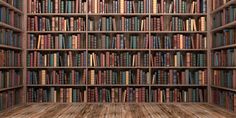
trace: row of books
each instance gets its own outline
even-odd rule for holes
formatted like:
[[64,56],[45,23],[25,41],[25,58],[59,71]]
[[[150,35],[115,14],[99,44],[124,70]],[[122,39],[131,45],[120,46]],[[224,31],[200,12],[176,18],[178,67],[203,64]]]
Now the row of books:
[[221,6],[222,6],[228,2],[233,1],[231,0],[211,0],[212,4],[212,10],[216,10],[215,9],[220,7]]
[[88,13],[149,13],[149,1],[151,0],[102,0],[104,1],[98,0],[88,0]]
[[215,14],[214,13],[213,20],[213,28],[216,28],[221,26],[227,24],[236,20],[236,6],[234,5],[232,5],[224,9],[222,10],[224,11],[220,11]]
[[1,58],[0,63],[0,67],[7,67],[5,66],[14,67],[20,67],[22,63],[21,64],[22,57],[20,52],[9,50],[0,50],[0,60]]
[[0,89],[5,88],[7,88],[21,85],[22,84],[21,77],[21,71],[13,70],[0,70]]
[[5,91],[0,93],[0,111],[4,110],[5,109],[9,108],[15,105],[19,104],[22,98],[21,97],[21,91],[19,90],[11,90],[9,91]]
[[170,52],[156,52],[152,54],[150,58],[151,58],[151,65],[154,66],[172,66],[179,67],[183,66],[190,67],[203,67],[207,65],[207,55],[203,52]]
[[218,86],[230,88],[236,89],[236,79],[235,81],[236,75],[236,70],[213,70],[213,79],[212,84]]
[[207,85],[207,70],[188,70],[190,69],[182,70],[175,70],[172,69],[168,70],[155,70],[153,71],[152,80],[151,84],[169,84],[167,85],[176,84],[181,84],[185,85],[188,84],[203,85]]
[[88,34],[88,48],[91,49],[148,49],[149,47],[149,35],[147,34],[139,34],[141,35],[133,34],[116,34],[112,35],[104,34]]
[[24,1],[20,0],[1,0],[7,3],[20,10],[22,9],[22,2]]
[[27,48],[30,49],[86,49],[86,38],[85,34],[71,34],[73,35],[65,34],[42,34],[38,35],[34,34],[28,34],[28,42],[27,40],[28,45]]
[[105,88],[93,87],[95,88],[90,88],[86,91],[88,91],[88,102],[148,102],[149,100],[149,89],[144,87],[134,88],[130,87],[124,88]]
[[48,85],[65,84],[86,84],[86,71],[84,70],[78,71],[80,70],[65,70],[61,69],[63,70],[33,70],[27,71],[27,84],[32,85]]
[[151,45],[150,49],[206,49],[207,47],[207,40],[206,36],[205,36],[201,34],[186,35],[182,34],[175,34],[171,36],[169,35],[151,35],[150,39]]
[[207,0],[151,0],[150,3],[151,8],[150,9],[151,11],[149,12],[154,13],[206,13],[207,11]]
[[95,52],[88,54],[88,66],[99,67],[112,67],[117,66],[115,67],[128,66],[147,66],[149,65],[148,61],[149,59],[149,55],[148,53],[140,52],[106,52],[99,52],[93,53]]
[[159,88],[157,89],[152,89],[151,92],[151,101],[154,102],[164,103],[175,102],[206,102],[208,97],[207,96],[207,89],[197,88],[177,89],[179,88],[162,88],[164,89]]
[[150,76],[150,74],[148,70],[144,70],[138,69],[136,70],[89,70],[88,73],[88,84],[94,85],[97,84],[121,84],[125,85],[134,84],[150,84],[149,78]]
[[236,54],[236,49],[229,49],[225,50],[215,51],[212,53],[213,62],[212,60],[212,65],[215,66],[236,66],[236,60],[235,62]]
[[33,52],[28,53],[27,58],[27,66],[32,67],[45,67],[49,66],[54,67],[60,67],[81,66],[86,66],[86,52],[77,52],[73,51],[63,52],[47,52],[43,53],[35,51]]
[[86,13],[87,11],[87,4],[86,0],[27,0],[28,3],[31,3],[27,5],[27,12],[30,13]]
[[91,31],[148,31],[149,20],[148,17],[139,17],[135,16],[131,17],[123,17],[125,16],[118,17],[114,17],[109,16],[105,17],[101,17],[97,19],[93,18],[89,18],[88,21],[88,30]]
[[80,102],[84,102],[84,99],[86,92],[83,88],[60,88],[50,87],[48,88],[28,88],[27,93],[27,102],[35,102],[39,103],[46,102],[56,102],[65,103]]
[[86,29],[86,21],[84,17],[58,17],[60,16],[50,17],[35,16],[33,17],[28,17],[27,20],[27,27],[28,31],[85,31]]
[[21,28],[21,15],[17,13],[12,10],[9,9],[9,8],[2,6],[0,6],[0,22],[2,22],[15,27],[20,28]]
[[152,31],[206,31],[206,17],[203,16],[196,19],[192,18],[188,18],[174,17],[156,16],[157,17],[151,17],[150,26],[151,26],[150,29]]
[[219,106],[227,109],[228,110],[236,112],[236,94],[234,92],[226,91],[216,89],[212,91],[213,101],[213,103]]
[[5,29],[1,28],[0,31],[0,44],[5,45],[17,47],[21,47],[21,43],[22,43],[20,39],[21,39],[21,34],[19,33],[17,33],[11,30],[7,29]]
[[110,0],[112,1],[106,0],[101,1],[99,0],[76,0],[72,1],[68,0],[48,0],[44,1],[36,0],[28,0],[29,5],[28,6],[28,13],[87,13],[85,12],[92,13],[149,13],[149,4],[151,5],[150,12],[153,13],[206,13],[207,9],[206,0],[189,1],[185,0],[174,0],[172,1],[164,0],[159,1],[157,0]]
[[226,29],[221,32],[217,32],[213,34],[212,43],[212,47],[217,47],[229,45],[236,44],[236,29]]

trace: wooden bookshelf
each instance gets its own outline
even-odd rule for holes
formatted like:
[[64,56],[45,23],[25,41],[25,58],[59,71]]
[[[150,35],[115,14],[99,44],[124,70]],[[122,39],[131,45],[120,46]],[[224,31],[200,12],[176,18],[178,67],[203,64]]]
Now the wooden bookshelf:
[[[211,49],[210,53],[212,57],[211,72],[211,77],[212,75],[210,90],[212,94],[211,97],[211,101],[210,103],[214,104],[230,111],[236,112],[236,108],[231,106],[232,105],[236,106],[235,105],[236,97],[236,88],[235,90],[236,84],[235,85],[236,79],[236,73],[235,56],[231,57],[231,55],[235,55],[236,54],[235,49],[235,41],[233,41],[236,39],[234,30],[235,30],[236,24],[236,17],[231,17],[236,14],[235,13],[236,9],[235,7],[236,3],[236,0],[218,1],[211,0],[211,4],[212,6],[210,14],[212,23],[211,26],[211,31],[210,31],[212,36],[211,41]],[[221,58],[223,60],[218,60],[220,55],[221,57],[224,51],[226,55]],[[228,31],[231,32],[228,38],[227,35]],[[225,61],[226,66],[221,62]],[[219,3],[221,2],[225,2],[227,3],[219,4]],[[232,42],[226,42],[229,40],[233,40]],[[228,18],[224,13],[228,14]],[[220,23],[219,20],[223,20]],[[232,64],[230,64],[230,63],[232,59]],[[215,5],[215,9],[213,8]],[[227,97],[231,97],[230,99]],[[224,102],[222,101],[224,98]],[[232,52],[229,51],[232,50]],[[232,11],[227,11],[230,10]],[[222,83],[224,82],[225,84]]]
[[[22,21],[23,15],[23,10],[19,8],[23,7],[23,4],[18,4],[23,1],[21,0],[20,0],[13,4],[0,0],[1,12],[0,27],[1,31],[0,48],[1,55],[0,64],[0,100],[1,98],[0,104],[1,104],[0,108],[0,112],[4,110],[10,109],[22,104],[24,104],[23,97],[21,96],[24,96],[23,91],[23,85],[24,87],[23,78],[23,71],[22,58],[23,60],[22,51],[23,49],[21,43],[22,45],[23,39],[23,25]],[[4,18],[8,17],[8,19]],[[17,6],[19,7],[18,9]]]
[[[207,34],[210,29],[200,30],[200,26],[198,23],[200,17],[208,18],[207,9],[201,8],[202,12],[193,11],[193,14],[186,9],[186,13],[171,12],[165,13],[154,13],[151,8],[152,3],[144,5],[143,12],[138,12],[134,13],[106,12],[98,13],[88,10],[95,10],[89,6],[90,2],[95,2],[92,0],[81,0],[83,5],[85,1],[87,4],[87,11],[65,13],[60,13],[60,8],[58,12],[55,12],[55,8],[49,12],[38,12],[31,9],[26,14],[27,18],[31,18],[34,22],[33,18],[38,16],[43,17],[46,19],[50,19],[54,17],[66,18],[82,18],[85,22],[84,29],[79,31],[75,30],[67,29],[67,31],[57,30],[59,31],[45,30],[46,31],[38,30],[38,31],[27,29],[26,34],[34,36],[37,45],[38,36],[41,35],[45,36],[50,34],[53,40],[59,34],[63,34],[63,36],[70,36],[79,34],[85,36],[81,40],[85,41],[85,45],[80,48],[49,48],[43,48],[31,47],[26,49],[26,55],[36,52],[41,54],[64,53],[76,53],[80,54],[86,51],[85,62],[86,64],[82,66],[47,66],[26,66],[26,71],[31,71],[36,73],[44,69],[47,73],[53,71],[65,71],[65,72],[74,70],[79,71],[86,71],[85,84],[48,84],[44,85],[32,84],[26,84],[26,92],[28,95],[28,90],[33,89],[39,89],[48,90],[51,88],[70,88],[85,87],[85,98],[83,102],[88,103],[98,103],[89,101],[89,89],[105,89],[109,91],[114,88],[123,89],[120,91],[124,92],[128,88],[144,90],[147,95],[144,101],[138,103],[152,103],[151,98],[151,90],[161,88],[165,89],[168,88],[173,89],[178,88],[181,92],[183,88],[186,93],[188,88],[191,89],[199,88],[204,91],[208,89],[209,85],[205,84],[155,84],[150,81],[153,77],[156,70],[162,70],[164,71],[173,70],[179,73],[187,71],[190,73],[203,73],[202,71],[206,72],[210,70],[207,64],[186,66],[187,65],[165,66],[157,66],[151,64],[151,55],[155,56],[155,52],[176,53],[181,53],[182,57],[187,53],[202,54],[206,56],[204,61],[208,62],[208,57],[207,52],[210,50],[206,43],[204,48],[203,42],[199,43],[202,47],[195,48],[194,46],[187,48],[176,48],[172,46],[168,48],[162,47],[163,48],[153,47],[150,36],[170,36],[171,40],[173,40],[173,36],[182,35],[195,40],[197,35],[202,38],[207,39],[204,41],[208,42]],[[147,81],[143,83],[115,84],[108,83],[104,84],[91,84],[90,81],[92,70],[97,74],[99,70],[103,72],[110,71],[115,73],[124,72],[132,74],[136,76],[137,71],[142,71],[147,78],[141,81]],[[129,55],[134,55],[141,59],[145,56],[148,61],[135,65],[123,65],[103,66],[99,65],[95,66],[94,65],[90,66],[89,62],[91,58],[89,55],[105,53],[107,52],[117,54],[129,53]],[[106,18],[113,18],[118,22],[122,16],[123,17],[128,19],[137,18],[141,22],[147,23],[144,28],[124,30],[117,29],[101,30],[89,27],[92,23],[99,24],[99,19]],[[151,23],[153,17],[164,17],[168,19],[164,22],[170,21],[172,17],[177,17],[184,22],[186,21],[188,17],[195,21],[199,26],[195,26],[197,30],[159,30],[151,30],[152,25]],[[122,47],[117,48],[110,45],[106,47],[100,47],[94,48],[90,43],[93,39],[89,36],[96,36],[97,42],[101,39],[100,36],[108,36],[111,42],[113,37],[117,37],[118,34],[124,35],[127,40],[132,36],[142,39],[147,39],[147,46],[142,46],[145,42],[135,44],[136,46],[125,47],[121,48]],[[112,1],[105,1],[110,7],[112,7]],[[135,0],[135,2],[142,2],[144,0]],[[208,79],[204,76],[206,80],[208,84]],[[130,101],[124,103],[134,103]],[[27,36],[27,41],[29,40],[29,36]],[[207,103],[207,100],[201,102]],[[28,59],[26,63],[30,63]],[[28,9],[31,4],[28,4]],[[117,27],[122,24],[117,24]],[[157,2],[160,4],[161,0]],[[139,53],[142,55],[138,57]],[[108,61],[106,58],[104,62]],[[164,41],[164,38],[160,39]],[[27,42],[27,43],[29,47],[29,42]],[[136,24],[141,26],[141,24]],[[33,103],[28,101],[27,101],[29,103]]]

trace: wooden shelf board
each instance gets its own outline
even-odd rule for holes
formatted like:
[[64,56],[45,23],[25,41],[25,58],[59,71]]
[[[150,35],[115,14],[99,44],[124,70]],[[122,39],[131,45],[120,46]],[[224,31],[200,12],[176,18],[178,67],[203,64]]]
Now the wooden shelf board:
[[195,34],[196,33],[205,34],[208,32],[206,31],[150,31],[150,33],[153,33],[151,34],[156,33],[170,34],[176,34],[174,33],[183,34]]
[[150,13],[151,16],[207,16],[207,13]]
[[11,46],[0,44],[0,48],[8,49],[15,50],[23,50],[21,48],[17,47]]
[[48,67],[27,67],[27,69],[86,69],[86,66],[80,66],[68,67],[70,66],[66,67],[50,67],[46,66]]
[[149,49],[152,51],[207,51],[207,49]]
[[211,33],[212,32],[215,32],[223,30],[227,28],[235,28],[236,24],[236,21],[234,21],[232,22],[219,27],[212,29]]
[[27,51],[42,51],[40,52],[47,51],[61,51],[59,52],[64,51],[86,51],[86,49],[27,49]]
[[88,49],[88,51],[149,51],[149,49]]
[[93,85],[89,84],[86,86],[91,87],[149,87],[149,84],[127,84],[129,85],[123,84],[95,84]]
[[206,87],[209,85],[205,85],[191,84],[152,84],[151,87]]
[[207,69],[207,67],[192,67],[194,66],[188,67],[177,67],[171,66],[167,67],[169,66],[162,67],[164,66],[158,67],[153,67],[155,66],[149,68],[156,69]]
[[235,92],[236,92],[236,89],[229,88],[225,87],[215,86],[216,85],[211,85],[212,88],[215,88],[228,91]]
[[219,50],[231,48],[236,48],[236,44],[231,44],[233,45],[220,46],[221,47],[212,48],[213,52],[215,50]]
[[27,33],[38,34],[52,34],[56,33],[56,34],[60,33],[69,34],[75,34],[82,33],[86,33],[86,31],[27,31]]
[[149,13],[88,13],[88,16],[149,16]]
[[87,13],[27,13],[27,16],[84,16],[85,18],[86,14]]
[[133,67],[132,66],[128,67],[94,67],[88,66],[88,69],[148,69],[149,67],[148,66],[146,67],[137,66]]
[[3,22],[0,22],[0,27],[3,27],[14,31],[15,32],[20,32],[20,33],[24,31],[18,28],[7,24]]
[[16,8],[12,5],[11,5],[6,2],[2,0],[0,0],[0,4],[6,7],[7,7],[12,10],[16,12],[17,12],[17,13],[22,15],[24,13],[22,11],[17,8]]
[[22,88],[23,86],[24,85],[21,85],[12,87],[4,88],[0,88],[0,92],[1,92],[14,89]]
[[37,84],[28,84],[25,86],[30,87],[86,87],[86,84],[47,84],[43,85]]
[[2,69],[23,69],[23,67],[0,67],[0,71]]
[[236,0],[230,0],[230,1],[223,5],[213,10],[212,10],[210,14],[212,15],[218,12],[219,11],[223,10],[225,8],[233,4],[236,4]]
[[210,67],[213,69],[236,69],[236,67],[233,66],[229,67],[224,66],[221,66],[217,67]]
[[114,33],[114,34],[121,33],[128,34],[126,33],[131,33],[142,34],[146,33],[146,34],[150,32],[148,31],[86,31],[89,33],[104,33],[108,34],[109,32],[109,34]]

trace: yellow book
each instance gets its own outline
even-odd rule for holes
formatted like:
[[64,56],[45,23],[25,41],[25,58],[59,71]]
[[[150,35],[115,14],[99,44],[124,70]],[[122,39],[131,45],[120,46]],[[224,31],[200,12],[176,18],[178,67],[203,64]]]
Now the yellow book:
[[57,55],[58,54],[54,53],[54,59],[53,64],[54,62],[54,67],[58,66],[57,65]]
[[38,39],[37,49],[40,49],[41,41],[41,34],[40,36],[39,34]]
[[177,67],[177,55],[174,55],[174,66]]
[[44,66],[47,66],[47,55],[44,55]]
[[157,13],[157,0],[153,0],[153,13]]
[[120,13],[124,13],[124,0],[120,0]]
[[53,96],[54,99],[55,104],[57,101],[57,92],[58,91],[54,90],[54,98]]
[[96,0],[94,0],[94,13],[97,13],[98,8],[97,7],[98,1]]
[[41,81],[42,79],[42,83],[40,84],[44,85],[47,83],[45,83],[46,79],[46,70],[42,70],[41,72],[42,76]]
[[129,71],[126,71],[126,85],[130,84],[129,83]]
[[180,34],[180,49],[183,49],[183,36],[184,35]]

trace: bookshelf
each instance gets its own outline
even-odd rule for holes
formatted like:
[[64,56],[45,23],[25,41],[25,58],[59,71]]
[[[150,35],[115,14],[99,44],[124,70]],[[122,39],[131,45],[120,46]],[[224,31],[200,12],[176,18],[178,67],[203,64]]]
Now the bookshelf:
[[212,76],[211,85],[212,99],[212,103],[218,106],[226,109],[230,111],[236,112],[236,106],[235,108],[236,98],[236,92],[235,94],[236,86],[236,70],[235,65],[236,67],[235,59],[236,51],[235,47],[236,39],[235,33],[236,35],[236,28],[235,30],[236,24],[236,0],[232,0],[214,1],[215,0],[211,1],[211,19],[212,23],[211,30],[212,38],[211,45],[212,43],[211,49],[212,63],[211,70]]
[[[207,102],[208,84],[208,73],[209,69],[208,58],[208,32],[206,23],[208,18],[207,7],[207,0],[192,1],[178,0],[173,1],[165,0],[87,0],[62,1],[56,0],[50,0],[46,3],[40,0],[28,0],[26,17],[27,15],[27,43],[26,90],[27,96],[26,101],[30,103],[34,102],[38,103],[43,102],[50,103],[61,102],[65,103],[76,102],[91,103],[106,102],[111,103],[115,102],[122,103],[152,103],[189,102],[193,103],[198,102]],[[66,96],[70,99],[66,101]],[[159,98],[167,98],[166,100]]]
[[1,57],[0,64],[0,111],[2,111],[24,103],[23,100],[23,85],[24,87],[23,80],[23,71],[22,58],[23,60],[22,52],[23,32],[22,23],[23,12],[22,7],[21,0],[17,1],[11,1],[1,0],[0,3],[0,59]]

